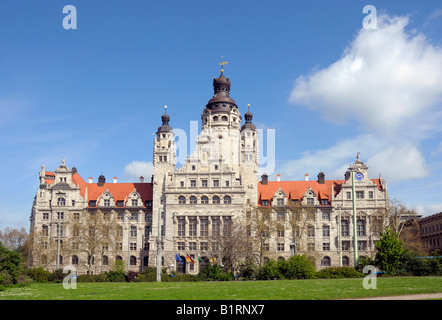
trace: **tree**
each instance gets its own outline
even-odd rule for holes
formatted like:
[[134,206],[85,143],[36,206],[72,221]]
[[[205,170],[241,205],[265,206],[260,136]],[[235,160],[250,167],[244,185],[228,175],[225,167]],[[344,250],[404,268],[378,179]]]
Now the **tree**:
[[398,238],[398,233],[389,228],[383,233],[381,235],[380,241],[377,242],[376,245],[377,252],[375,257],[376,265],[382,270],[392,274],[396,273],[401,264],[404,251],[403,242]]
[[0,243],[0,278],[2,274],[8,274],[11,278],[13,283],[15,284],[20,275],[20,264],[22,260],[19,253],[10,250],[4,246]]

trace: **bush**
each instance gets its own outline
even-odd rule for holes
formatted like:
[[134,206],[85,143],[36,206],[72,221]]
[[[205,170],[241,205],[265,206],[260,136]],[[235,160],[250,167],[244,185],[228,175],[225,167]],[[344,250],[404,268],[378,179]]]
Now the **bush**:
[[4,271],[0,271],[0,285],[6,287],[10,286],[14,284],[13,279],[13,277],[7,271],[3,270]]
[[48,271],[42,267],[33,267],[26,270],[25,269],[25,274],[31,278],[33,280],[37,282],[42,283],[48,282],[49,275],[52,273]]
[[[11,277],[13,284],[17,283],[17,280],[20,275],[20,264],[22,260],[19,253],[10,250],[3,246],[0,241],[0,273],[4,274],[8,273]],[[6,277],[5,275],[2,277]]]
[[442,275],[442,258],[427,258],[419,257],[419,253],[406,250],[403,255],[402,268],[404,273],[409,275],[416,276],[441,275]]
[[259,272],[257,277],[259,280],[263,280],[278,279],[282,278],[283,276],[280,271],[277,263],[275,260],[271,259],[271,260],[259,269]]
[[288,279],[313,279],[315,276],[316,270],[313,262],[309,256],[303,255],[295,255],[284,261],[280,263],[279,268],[280,271],[283,276]]
[[233,274],[229,272],[224,271],[218,264],[213,264],[215,265],[207,265],[200,269],[199,275],[198,275],[201,280],[205,280],[212,281],[210,280],[221,281],[226,281],[233,280],[234,278]]
[[373,265],[374,267],[375,263],[376,265],[375,260],[370,257],[360,256],[357,260],[357,264],[355,268],[358,272],[362,273],[365,266],[369,265]]
[[61,283],[66,275],[63,274],[63,270],[62,269],[58,269],[51,272],[48,277],[48,281],[51,282],[57,283]]
[[87,275],[81,275],[77,276],[77,282],[86,282],[90,283],[103,282],[107,282],[106,275],[104,274],[98,274],[94,275],[90,274],[89,275],[85,274]]
[[112,271],[105,272],[105,280],[111,282],[125,282],[126,280],[126,276],[124,272],[119,270],[110,270]]
[[357,278],[364,277],[364,275],[353,268],[351,267],[328,267],[321,270],[317,273],[317,278],[326,279],[347,278]]
[[258,267],[256,266],[251,258],[247,258],[241,263],[240,263],[238,272],[238,276],[244,279],[251,279],[255,277],[257,273]]

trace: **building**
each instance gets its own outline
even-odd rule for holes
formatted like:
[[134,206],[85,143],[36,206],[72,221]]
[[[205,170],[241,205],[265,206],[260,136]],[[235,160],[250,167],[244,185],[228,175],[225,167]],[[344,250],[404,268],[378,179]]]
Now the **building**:
[[[197,273],[201,265],[210,261],[227,262],[219,237],[232,235],[235,226],[244,225],[243,235],[262,238],[260,245],[244,244],[250,252],[259,252],[260,263],[272,259],[285,259],[296,253],[307,253],[315,256],[318,267],[345,265],[354,265],[354,243],[358,255],[373,255],[375,243],[378,239],[382,224],[381,213],[385,211],[388,200],[387,188],[384,179],[369,179],[367,166],[361,161],[359,153],[355,162],[349,167],[342,180],[325,180],[325,173],[319,173],[317,180],[291,181],[269,181],[265,173],[258,183],[258,169],[259,157],[258,132],[252,122],[253,114],[249,111],[244,114],[244,125],[237,104],[230,96],[231,81],[221,68],[221,75],[213,80],[214,95],[201,112],[202,127],[196,141],[196,148],[183,165],[177,167],[174,133],[167,110],[161,117],[162,123],[155,136],[153,146],[154,173],[149,184],[141,177],[139,183],[119,183],[115,177],[112,183],[106,183],[104,175],[95,182],[90,177],[87,183],[74,168],[69,169],[64,161],[54,172],[46,171],[43,165],[40,174],[40,184],[34,201],[30,220],[34,243],[31,258],[33,265],[41,265],[51,269],[71,264],[77,267],[78,273],[97,273],[110,270],[117,260],[122,260],[127,270],[134,271],[156,265],[158,244],[161,244],[161,264],[170,271]],[[249,219],[254,212],[261,215],[267,210],[265,230],[254,229]],[[352,239],[356,229],[357,240]],[[352,211],[356,207],[356,219]]]
[[429,253],[437,252],[438,254],[442,254],[442,212],[432,215],[419,219],[420,235],[422,241],[427,245],[429,249]]

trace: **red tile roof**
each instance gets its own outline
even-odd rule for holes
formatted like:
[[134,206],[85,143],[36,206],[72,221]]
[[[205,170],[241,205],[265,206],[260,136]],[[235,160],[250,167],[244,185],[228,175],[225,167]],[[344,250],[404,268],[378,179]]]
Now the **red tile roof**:
[[88,201],[93,200],[97,200],[107,189],[112,196],[115,202],[121,200],[126,201],[129,194],[135,189],[140,195],[144,206],[146,200],[152,201],[153,197],[153,189],[151,183],[104,183],[101,187],[96,183],[86,183],[78,173],[74,173],[72,177],[74,183],[79,186],[80,190],[82,196],[85,197],[87,187]]

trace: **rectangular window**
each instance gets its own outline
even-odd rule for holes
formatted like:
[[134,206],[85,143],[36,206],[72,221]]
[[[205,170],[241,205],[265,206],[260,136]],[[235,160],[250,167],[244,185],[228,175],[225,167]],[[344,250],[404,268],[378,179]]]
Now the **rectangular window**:
[[212,236],[220,236],[220,219],[218,218],[213,218],[212,221]]
[[277,206],[283,206],[284,204],[284,199],[277,199]]
[[197,234],[197,220],[195,218],[191,218],[190,220],[189,218],[189,236],[196,236]]
[[277,243],[277,251],[281,252],[286,250],[285,249],[284,243]]
[[137,237],[137,227],[135,226],[131,226],[130,229],[130,237]]
[[183,188],[184,186],[184,181],[180,181],[180,187]]
[[43,227],[42,225],[42,236],[48,236],[48,226],[44,225]]
[[315,231],[314,233],[315,229],[314,231],[314,226],[308,226],[308,231],[307,229],[308,233],[308,237],[314,237],[315,235]]
[[356,199],[363,199],[364,197],[364,191],[356,191]]
[[178,242],[177,245],[177,249],[179,250],[183,250],[184,252],[185,248],[185,242]]
[[326,225],[324,225],[322,229],[322,233],[323,237],[330,237],[330,226]]
[[314,205],[314,199],[312,198],[307,198],[307,205]]
[[315,251],[315,243],[313,242],[309,242],[307,247],[308,249],[308,251]]
[[322,220],[325,220],[329,221],[330,219],[330,212],[327,211],[323,211],[322,214]]
[[76,212],[78,213],[74,213],[73,215],[73,219],[77,221],[78,221],[80,217],[80,213]]
[[90,202],[89,200],[89,206],[92,207],[96,207],[96,201],[95,200],[91,200]]
[[108,199],[104,199],[104,206],[109,207],[110,205],[110,200]]
[[138,199],[132,199],[132,206],[138,206]]
[[132,251],[136,251],[137,249],[137,244],[135,243],[130,243],[130,250]]
[[373,191],[369,191],[368,194],[369,199],[373,199],[374,198],[374,194]]
[[225,186],[227,187],[231,186],[230,185],[229,181],[225,181]]
[[178,236],[185,236],[185,219],[183,218],[179,218],[178,221]]
[[358,250],[363,251],[365,251],[367,247],[367,245],[366,241],[358,241]]
[[200,221],[200,236],[208,236],[209,222],[208,218],[201,218]]
[[49,213],[43,213],[42,215],[42,219],[45,220],[49,220]]
[[330,243],[323,243],[323,251],[330,251]]
[[192,188],[196,188],[196,180],[191,180],[190,183]]
[[118,200],[117,203],[117,207],[124,207],[124,200]]
[[219,187],[219,180],[213,180],[213,187]]
[[201,251],[208,251],[209,249],[209,247],[208,242],[201,242]]
[[261,200],[261,205],[264,206],[269,206],[269,200]]
[[348,241],[342,241],[342,250],[345,251],[349,251],[350,249],[350,242]]
[[138,213],[132,213],[131,216],[131,220],[134,221],[138,221]]
[[207,180],[203,180],[201,181],[202,187],[208,187],[208,181]]
[[197,243],[195,242],[189,242],[189,250],[191,250],[196,251],[197,249]]
[[351,199],[351,192],[346,192],[346,199]]

